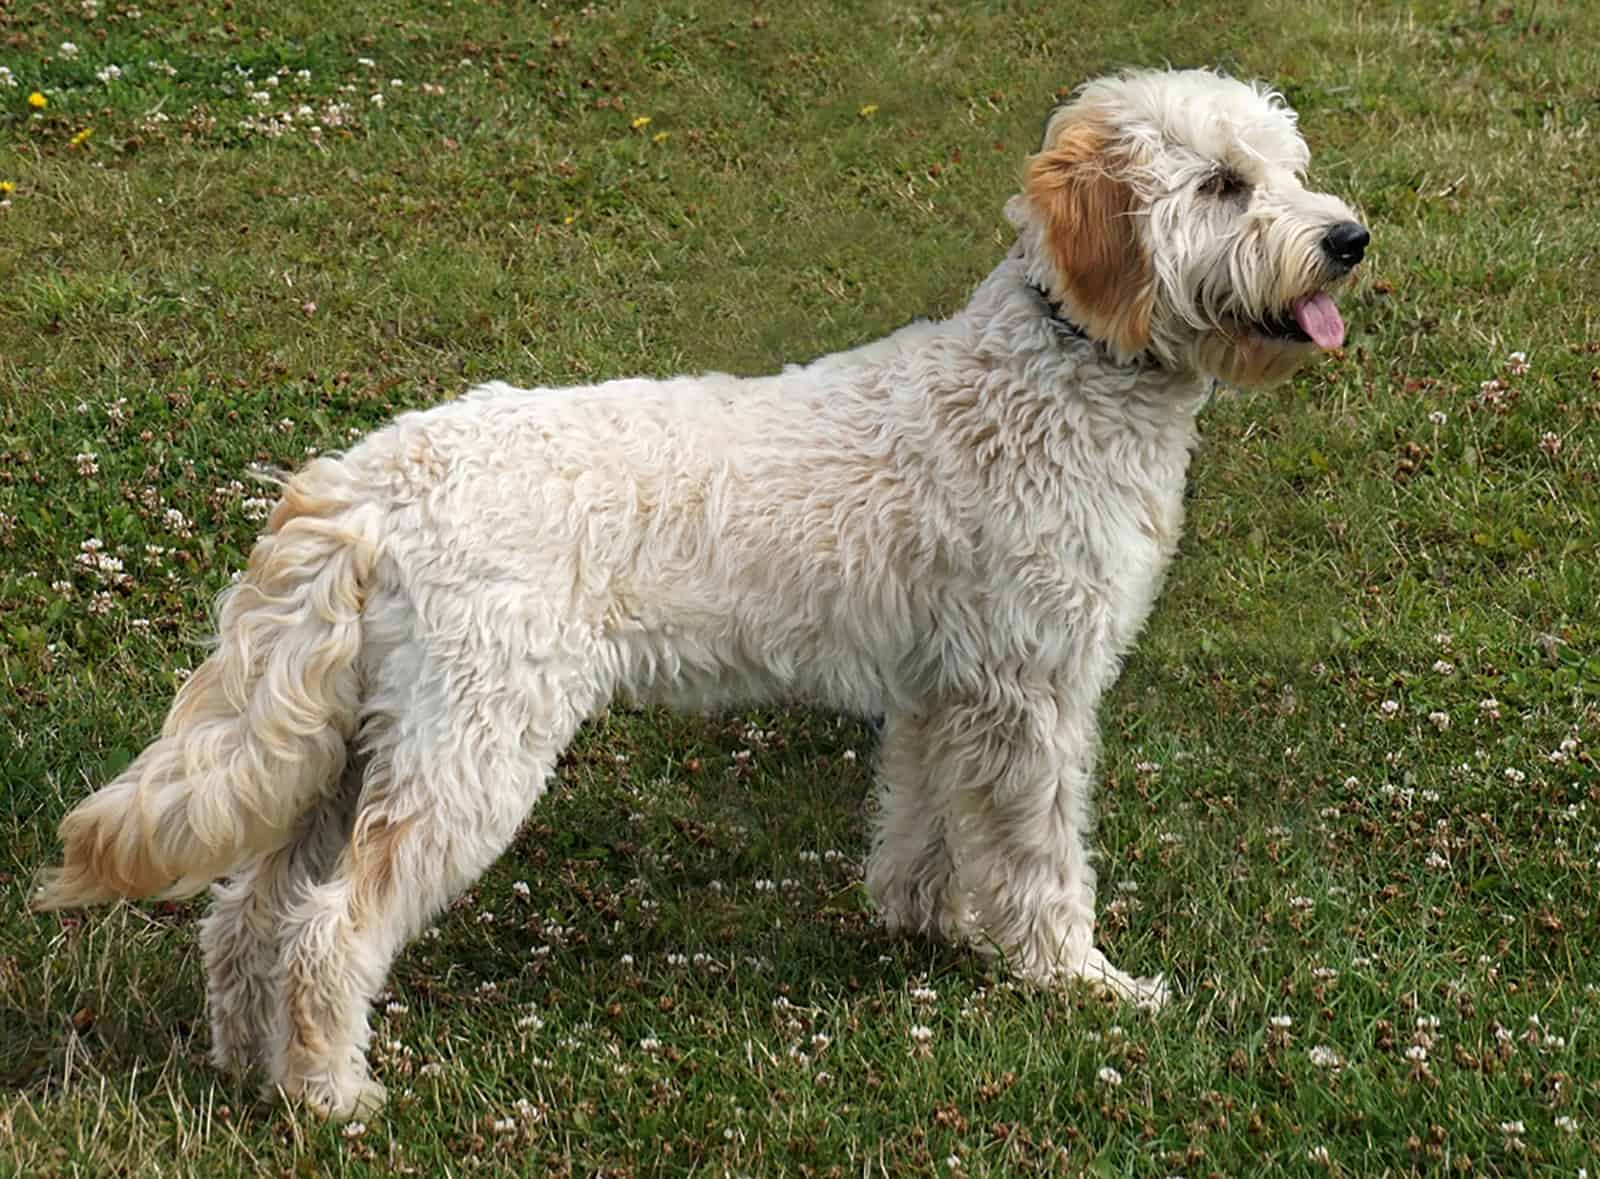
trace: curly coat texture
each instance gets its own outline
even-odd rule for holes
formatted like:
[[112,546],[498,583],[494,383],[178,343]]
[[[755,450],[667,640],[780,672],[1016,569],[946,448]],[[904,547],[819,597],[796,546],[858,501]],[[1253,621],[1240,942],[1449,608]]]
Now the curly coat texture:
[[803,700],[886,719],[866,883],[888,925],[974,945],[1042,985],[1082,977],[1155,1005],[1166,986],[1117,971],[1094,946],[1094,876],[1088,842],[1097,703],[1148,615],[1181,532],[1184,476],[1213,379],[1256,385],[1282,378],[1343,330],[1326,292],[1354,263],[1328,255],[1329,230],[1354,223],[1344,203],[1301,186],[1307,154],[1288,109],[1265,88],[1192,72],[1126,74],[1092,83],[1056,113],[1009,209],[1018,244],[949,320],[917,323],[871,345],[753,380],[716,374],[526,391],[496,382],[396,422],[293,476],[241,582],[221,602],[218,648],[179,693],[161,735],[125,772],[63,820],[64,863],[37,899],[46,908],[197,889],[225,876],[202,928],[216,1062],[232,1069],[263,1065],[271,1084],[335,1117],[373,1110],[384,1095],[366,1069],[367,1009],[398,949],[506,848],[581,722],[617,699],[710,708],[760,699]]

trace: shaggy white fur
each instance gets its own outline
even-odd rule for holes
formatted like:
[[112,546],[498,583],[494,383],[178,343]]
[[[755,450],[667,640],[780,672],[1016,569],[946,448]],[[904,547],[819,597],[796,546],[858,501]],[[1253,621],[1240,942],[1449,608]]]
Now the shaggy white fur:
[[763,379],[713,375],[530,392],[495,383],[395,423],[292,477],[242,580],[222,597],[219,647],[180,691],[160,737],[119,777],[63,820],[64,861],[37,900],[53,907],[197,889],[225,875],[202,927],[216,1062],[232,1069],[263,1063],[271,1082],[330,1116],[372,1110],[384,1093],[366,1070],[367,1009],[398,949],[506,848],[580,724],[616,698],[708,708],[755,699],[806,700],[886,719],[867,886],[889,925],[976,945],[1041,985],[1081,976],[1147,1004],[1164,999],[1164,983],[1122,974],[1094,947],[1094,874],[1087,840],[1098,701],[1147,616],[1179,537],[1186,466],[1212,379],[1262,385],[1344,338],[1328,289],[1359,261],[1368,236],[1342,201],[1302,187],[1308,156],[1291,112],[1270,90],[1199,72],[1135,72],[1093,82],[1055,112],[1009,211],[1018,243],[954,317]]

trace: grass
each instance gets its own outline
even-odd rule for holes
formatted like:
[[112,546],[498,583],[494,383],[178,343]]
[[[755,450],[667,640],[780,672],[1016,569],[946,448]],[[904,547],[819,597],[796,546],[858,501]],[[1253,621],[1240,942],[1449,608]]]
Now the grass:
[[[1575,1174],[1599,1153],[1600,618],[1595,537],[1600,534],[1600,210],[1595,199],[1600,62],[1583,5],[1244,3],[1217,11],[1138,0],[1116,6],[665,3],[560,4],[0,3],[0,181],[14,186],[0,215],[0,1102],[0,1173],[807,1175]],[[1193,473],[1188,536],[1150,630],[1104,709],[1101,942],[1125,969],[1171,974],[1181,997],[1160,1017],[1011,987],[970,956],[875,930],[859,889],[871,732],[825,714],[767,711],[707,719],[614,712],[587,728],[514,850],[398,962],[378,1015],[374,1059],[395,1100],[360,1133],[316,1124],[209,1069],[193,927],[199,902],[40,918],[22,906],[61,813],[153,733],[179,671],[196,663],[208,599],[240,564],[262,513],[250,465],[286,464],[491,375],[530,385],[715,367],[750,373],[876,337],[915,314],[951,311],[1009,242],[999,210],[1058,90],[1116,64],[1173,61],[1272,78],[1301,110],[1320,183],[1359,203],[1376,237],[1364,281],[1345,303],[1351,345],[1280,392],[1215,399]]]

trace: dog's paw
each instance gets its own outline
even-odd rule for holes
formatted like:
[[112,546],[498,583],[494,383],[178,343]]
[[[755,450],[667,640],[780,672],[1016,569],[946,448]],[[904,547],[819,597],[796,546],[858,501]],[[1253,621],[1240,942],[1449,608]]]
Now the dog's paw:
[[1172,998],[1172,990],[1162,974],[1148,977],[1133,979],[1131,992],[1124,997],[1141,1009],[1153,1012],[1162,1009]]
[[321,1119],[341,1123],[371,1116],[381,1110],[387,1099],[387,1090],[382,1084],[368,1077],[338,1082],[328,1079],[309,1081],[296,1093],[285,1091],[287,1096],[298,1101]]
[[1163,976],[1159,975],[1140,978],[1129,975],[1113,966],[1099,949],[1092,949],[1073,974],[1091,986],[1144,1010],[1155,1011],[1165,1006],[1172,996],[1171,988]]

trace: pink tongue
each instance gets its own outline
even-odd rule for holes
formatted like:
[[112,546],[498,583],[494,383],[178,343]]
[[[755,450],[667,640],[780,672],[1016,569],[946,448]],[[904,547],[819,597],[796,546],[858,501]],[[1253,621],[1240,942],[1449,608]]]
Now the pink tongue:
[[1303,331],[1322,349],[1339,348],[1344,343],[1345,327],[1332,299],[1324,292],[1298,300],[1292,307],[1294,318]]

